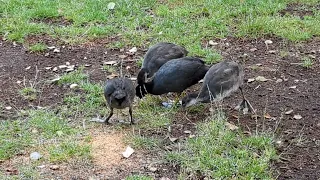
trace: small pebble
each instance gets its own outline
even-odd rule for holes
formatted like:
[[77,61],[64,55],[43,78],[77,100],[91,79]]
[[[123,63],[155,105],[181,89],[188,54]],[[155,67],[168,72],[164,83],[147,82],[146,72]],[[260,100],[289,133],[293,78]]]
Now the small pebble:
[[38,160],[43,156],[41,154],[37,152],[34,152],[30,154],[30,159],[33,160]]

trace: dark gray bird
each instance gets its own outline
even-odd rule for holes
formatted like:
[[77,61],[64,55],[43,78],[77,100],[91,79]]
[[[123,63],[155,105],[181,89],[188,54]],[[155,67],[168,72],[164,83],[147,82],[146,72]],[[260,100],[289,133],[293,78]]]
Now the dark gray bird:
[[136,87],[136,94],[140,99],[147,94],[159,95],[164,94],[170,92],[174,92],[181,93],[187,88],[195,84],[204,77],[209,68],[202,60],[194,57],[184,57],[177,59],[171,60],[166,63],[155,73],[154,78],[150,81]]
[[232,93],[240,89],[243,99],[242,104],[241,102],[241,107],[245,108],[246,106],[251,112],[255,112],[251,105],[246,99],[243,94],[241,87],[243,83],[244,74],[243,70],[241,66],[235,62],[229,62],[223,61],[212,66],[205,75],[203,85],[198,93],[193,93],[188,95],[182,99],[182,107],[187,107],[195,104],[199,102],[204,103],[219,101],[228,96]]
[[150,48],[149,49],[146,54],[143,61],[142,67],[139,72],[137,77],[137,81],[139,85],[141,85],[146,82],[146,78],[151,78],[158,70],[162,65],[171,60],[174,59],[180,58],[186,56],[189,52],[184,48],[180,46],[176,45],[172,43],[162,42],[161,42],[154,45]]
[[112,117],[114,108],[119,109],[123,109],[127,107],[129,107],[129,112],[131,120],[131,124],[134,124],[134,120],[132,116],[132,104],[134,100],[135,94],[135,89],[133,84],[131,80],[127,78],[114,78],[112,79],[107,81],[106,84],[104,91],[104,95],[108,105],[111,111],[109,115],[104,122],[109,124],[109,119]]

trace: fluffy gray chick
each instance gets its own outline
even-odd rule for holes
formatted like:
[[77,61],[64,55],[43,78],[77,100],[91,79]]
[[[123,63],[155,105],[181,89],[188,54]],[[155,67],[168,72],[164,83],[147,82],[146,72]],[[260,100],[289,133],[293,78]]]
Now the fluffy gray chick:
[[104,93],[105,98],[107,102],[107,104],[111,111],[109,115],[104,122],[109,124],[109,119],[112,117],[114,108],[119,109],[123,109],[129,107],[129,112],[131,120],[131,124],[134,124],[134,120],[132,116],[132,104],[134,100],[135,94],[135,88],[131,80],[127,78],[114,78],[112,79],[107,81],[105,86]]

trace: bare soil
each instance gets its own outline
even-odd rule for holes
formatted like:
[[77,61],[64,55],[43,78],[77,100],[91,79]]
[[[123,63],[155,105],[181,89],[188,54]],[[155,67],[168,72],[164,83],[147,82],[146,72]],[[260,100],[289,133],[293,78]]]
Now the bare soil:
[[[221,53],[225,60],[235,60],[244,66],[246,79],[262,76],[269,80],[263,82],[255,81],[244,85],[245,94],[256,110],[258,115],[257,122],[248,115],[241,115],[234,108],[241,100],[240,93],[235,93],[224,101],[222,105],[230,121],[239,126],[248,133],[267,131],[275,131],[276,135],[278,151],[281,156],[280,160],[275,161],[273,167],[279,179],[318,179],[320,175],[320,116],[320,48],[320,39],[316,38],[307,42],[296,44],[277,38],[269,37],[258,39],[240,39],[229,37],[225,39],[215,39],[220,44],[208,48],[218,49]],[[101,70],[103,62],[124,60],[124,74],[129,77],[136,77],[138,68],[135,62],[143,56],[144,51],[139,51],[134,55],[126,54],[127,50],[113,49],[108,49],[98,43],[92,43],[76,46],[63,45],[44,36],[38,36],[28,39],[33,42],[44,42],[50,46],[56,46],[60,49],[60,53],[55,53],[51,50],[39,53],[30,53],[20,44],[15,45],[5,41],[0,41],[0,99],[3,107],[12,106],[12,110],[1,109],[1,119],[7,119],[15,115],[15,110],[34,108],[38,106],[50,106],[54,107],[62,103],[63,97],[70,89],[66,86],[60,86],[45,82],[63,73],[63,68],[53,72],[52,69],[67,62],[78,67],[83,65],[92,82],[103,83],[111,73]],[[160,161],[162,155],[157,152],[148,153],[144,151],[137,150],[131,159],[126,160],[119,157],[119,152],[126,150],[114,148],[113,142],[118,143],[120,147],[126,147],[120,135],[103,132],[93,135],[93,146],[104,146],[100,148],[96,148],[93,163],[76,161],[63,164],[59,170],[47,170],[42,173],[46,177],[59,177],[63,179],[89,179],[87,177],[107,179],[120,179],[131,174],[140,174],[149,175],[157,178],[168,177],[175,179],[179,171],[179,167],[173,167]],[[189,129],[193,135],[195,128],[195,123],[204,119],[210,112],[207,104],[202,113],[179,110],[173,121],[171,137],[184,138],[188,136],[184,131]],[[29,86],[29,82],[34,83],[39,92],[37,98],[32,101],[23,98],[18,92],[25,86]],[[308,68],[302,67],[302,58],[306,57],[312,59],[314,64]],[[154,173],[149,170],[150,163],[158,169]],[[199,85],[187,90],[187,92],[198,90]],[[1,167],[8,166],[8,161],[0,162]],[[271,40],[274,42],[266,47],[265,40]],[[294,115],[302,115],[302,119],[295,119]],[[109,167],[107,161],[114,162]],[[294,110],[289,114],[284,112]],[[109,157],[114,159],[104,160]]]

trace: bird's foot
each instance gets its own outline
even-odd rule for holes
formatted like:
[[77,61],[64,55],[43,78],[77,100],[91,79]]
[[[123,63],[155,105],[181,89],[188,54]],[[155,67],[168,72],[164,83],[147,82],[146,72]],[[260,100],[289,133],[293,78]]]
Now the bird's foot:
[[249,112],[253,114],[257,114],[256,113],[254,109],[249,101],[245,99],[243,99],[243,100],[239,105],[235,107],[236,110],[243,111],[243,114],[247,114]]

